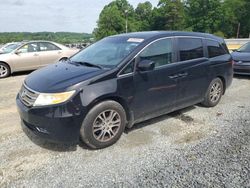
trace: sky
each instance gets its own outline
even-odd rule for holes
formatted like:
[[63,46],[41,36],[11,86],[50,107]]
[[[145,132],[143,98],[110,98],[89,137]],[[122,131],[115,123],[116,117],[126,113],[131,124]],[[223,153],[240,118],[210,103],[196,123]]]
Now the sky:
[[[104,6],[111,2],[113,0],[0,0],[0,32],[36,32],[49,31],[54,32],[61,31],[87,33],[91,33],[96,26],[97,21],[100,13]],[[129,3],[135,7],[139,4],[138,3],[144,2],[147,0],[128,0]],[[152,5],[156,6],[159,0],[151,0]]]

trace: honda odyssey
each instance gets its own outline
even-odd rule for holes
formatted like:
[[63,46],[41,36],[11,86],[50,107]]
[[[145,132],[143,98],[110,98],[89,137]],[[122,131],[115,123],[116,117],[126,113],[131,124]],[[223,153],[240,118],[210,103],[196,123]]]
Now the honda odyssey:
[[122,34],[105,38],[80,51],[66,61],[53,64],[33,72],[26,78],[16,99],[19,112],[22,121],[22,125],[41,137],[58,142],[78,142],[79,138],[91,148],[103,148],[114,144],[122,134],[125,128],[130,128],[136,123],[192,105],[200,103],[207,107],[212,107],[218,104],[227,87],[231,84],[233,73],[231,57],[223,39],[210,34],[187,32],[153,31]]

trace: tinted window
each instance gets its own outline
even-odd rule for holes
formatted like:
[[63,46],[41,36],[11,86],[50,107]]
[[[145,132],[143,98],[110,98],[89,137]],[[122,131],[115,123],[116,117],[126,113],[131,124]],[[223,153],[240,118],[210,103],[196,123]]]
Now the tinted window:
[[179,38],[178,41],[179,41],[180,57],[180,61],[184,61],[193,59],[200,58],[204,57],[203,50],[202,40],[201,39],[189,38]]
[[150,60],[155,62],[155,67],[160,66],[168,64],[172,62],[172,40],[170,39],[161,39],[163,40],[159,40],[149,45],[148,47],[144,49],[140,55],[140,60],[146,60],[144,59]]
[[224,49],[218,42],[210,40],[207,40],[208,55],[209,57],[210,58],[226,54],[227,53]]
[[27,44],[20,48],[19,51],[22,53],[33,52],[37,52],[38,51],[38,47],[37,43],[31,43]]
[[47,51],[60,50],[60,48],[55,45],[51,43],[43,42],[44,43],[39,43],[40,47],[40,51]]

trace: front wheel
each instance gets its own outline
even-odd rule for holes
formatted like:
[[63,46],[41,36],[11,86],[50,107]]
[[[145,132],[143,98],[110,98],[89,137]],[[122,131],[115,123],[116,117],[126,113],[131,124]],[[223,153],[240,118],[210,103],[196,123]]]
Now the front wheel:
[[83,122],[80,130],[80,134],[81,138],[85,144],[86,143],[89,147],[96,149],[104,148],[109,146],[115,143],[120,137],[124,130],[126,122],[126,114],[122,106],[118,103],[114,101],[105,101],[98,104],[91,109],[86,116]]
[[4,78],[9,76],[10,74],[10,69],[8,65],[4,63],[1,63],[0,61],[0,78]]
[[216,106],[219,102],[222,96],[224,89],[222,81],[220,78],[216,78],[213,80],[212,81],[209,86],[203,102],[202,101],[202,105],[206,106],[207,107],[212,107]]

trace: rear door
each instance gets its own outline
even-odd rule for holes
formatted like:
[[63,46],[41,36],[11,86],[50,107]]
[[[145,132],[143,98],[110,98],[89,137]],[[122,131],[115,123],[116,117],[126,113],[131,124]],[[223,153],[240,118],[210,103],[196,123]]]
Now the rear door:
[[55,63],[59,60],[61,59],[62,54],[62,50],[57,46],[49,42],[39,42],[39,46],[40,52],[39,51],[40,62],[41,62],[40,66],[45,66],[49,64]]
[[193,104],[202,100],[204,96],[208,86],[209,72],[209,59],[205,56],[204,43],[202,38],[188,37],[177,37],[176,40],[178,48],[178,61],[176,65],[177,70],[176,79],[179,85],[178,94],[176,101],[177,108],[184,107]]

